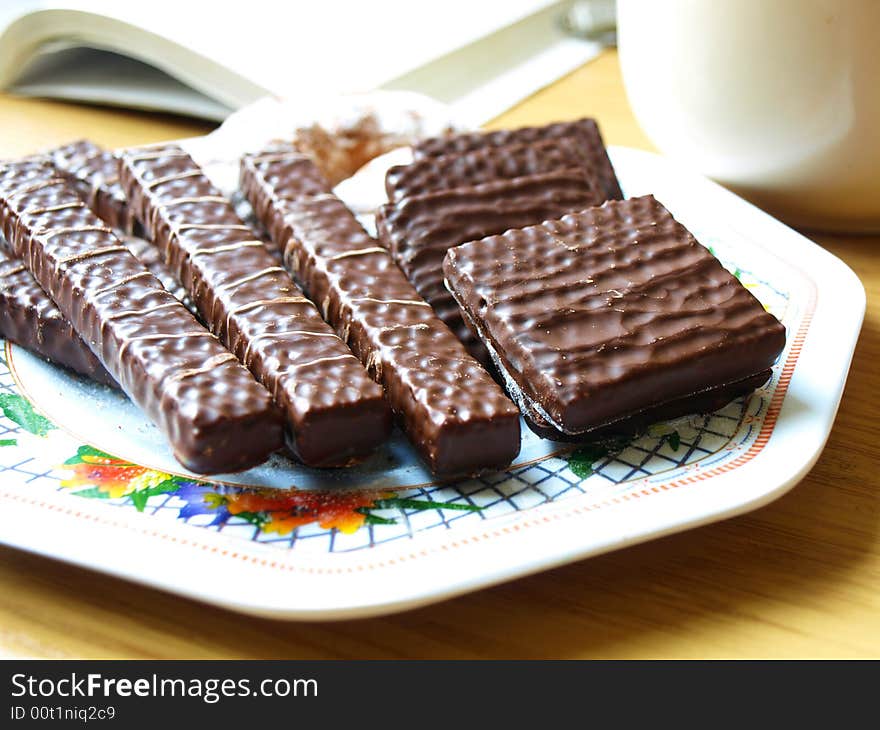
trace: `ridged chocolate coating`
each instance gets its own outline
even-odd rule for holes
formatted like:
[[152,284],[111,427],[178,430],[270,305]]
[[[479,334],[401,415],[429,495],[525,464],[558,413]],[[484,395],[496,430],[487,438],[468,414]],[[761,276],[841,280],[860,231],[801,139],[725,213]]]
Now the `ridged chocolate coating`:
[[610,201],[598,208],[462,245],[448,252],[443,269],[450,288],[499,361],[508,379],[509,392],[555,428],[569,435],[581,434],[661,406],[766,373],[785,345],[785,329],[652,195],[623,201]]
[[162,284],[168,291],[194,314],[198,314],[186,290],[173,274],[165,263],[159,248],[152,243],[138,236],[118,234],[121,241],[132,253]]
[[37,283],[22,262],[7,251],[8,244],[3,238],[0,242],[0,337],[19,345],[50,361],[68,368],[97,382],[116,387],[116,383],[76,332],[54,303]]
[[528,144],[561,138],[570,138],[578,143],[590,169],[601,182],[601,188],[604,193],[603,200],[624,198],[597,125],[593,119],[584,118],[576,121],[554,123],[547,125],[489,132],[462,133],[425,139],[413,146],[414,160],[445,155],[460,154],[490,147],[502,147],[511,145]]
[[419,292],[432,306],[439,316],[481,362],[489,362],[485,349],[464,323],[458,307],[443,283],[442,262],[447,249],[465,242],[536,223],[601,203],[604,197],[577,169],[445,190],[407,198],[380,207],[376,220],[379,237]]
[[258,464],[282,444],[281,420],[268,394],[218,341],[155,279],[78,196],[77,191],[50,166],[39,161],[0,164],[0,216],[5,236],[32,274],[120,386],[166,435],[179,461],[194,472],[211,473],[235,471]]
[[331,193],[312,160],[290,150],[284,155],[277,147],[267,154],[245,156],[241,169],[241,186],[262,222],[277,243],[285,248],[286,265],[375,379],[384,385],[386,395],[408,436],[433,471],[439,474],[465,474],[508,465],[520,448],[519,411],[418,294],[384,248],[365,232],[348,208]]
[[114,155],[88,140],[79,140],[50,151],[48,155],[55,168],[74,185],[81,197],[98,216],[110,226],[126,233],[132,233],[134,222],[129,212],[126,197],[119,181],[118,161]]
[[527,144],[517,144],[495,147],[490,146],[467,152],[419,159],[409,164],[391,167],[386,174],[385,185],[389,200],[395,202],[407,197],[454,188],[525,176],[575,169],[579,169],[601,190],[601,182],[593,172],[584,156],[583,147],[576,139],[569,137],[561,137]]
[[362,458],[388,437],[391,425],[390,413],[381,389],[370,379],[358,360],[323,320],[318,311],[235,212],[230,202],[224,198],[185,151],[175,145],[126,151],[122,155],[121,179],[133,213],[150,237],[162,249],[167,263],[187,289],[207,325],[271,393],[286,415],[289,428],[289,446],[297,458],[311,466],[346,466]]

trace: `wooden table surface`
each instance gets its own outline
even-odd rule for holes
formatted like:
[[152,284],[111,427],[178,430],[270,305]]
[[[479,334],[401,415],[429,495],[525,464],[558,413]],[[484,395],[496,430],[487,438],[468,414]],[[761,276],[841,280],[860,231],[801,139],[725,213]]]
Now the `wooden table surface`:
[[[250,618],[8,548],[0,548],[0,656],[187,658],[396,658],[880,657],[880,438],[876,432],[880,350],[880,237],[814,237],[856,270],[868,292],[868,311],[839,414],[824,454],[803,482],[775,503],[751,514],[585,561],[428,607],[389,617],[333,623],[290,623]],[[205,132],[208,126],[172,118],[0,96],[0,157],[29,152],[85,136],[109,146],[151,142]],[[504,115],[493,126],[510,126],[590,115],[598,119],[608,143],[652,149],[631,115],[621,84],[616,53],[607,53]]]

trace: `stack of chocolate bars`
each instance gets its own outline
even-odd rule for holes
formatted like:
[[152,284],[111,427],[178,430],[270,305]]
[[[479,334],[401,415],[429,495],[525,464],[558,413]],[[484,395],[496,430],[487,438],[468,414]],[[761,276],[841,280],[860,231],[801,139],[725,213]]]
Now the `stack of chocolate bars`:
[[655,421],[716,409],[768,381],[771,366],[785,345],[785,329],[653,196],[625,200],[595,122],[585,119],[539,127],[427,139],[414,147],[414,163],[390,169],[385,179],[389,201],[376,218],[381,240],[423,294],[465,340],[476,356],[489,360],[533,431],[556,440],[580,440],[618,433],[631,433]]
[[180,146],[162,145],[110,154],[84,141],[32,158],[0,164],[0,335],[101,383],[117,385],[160,427],[184,467],[206,474],[248,469],[280,448],[310,467],[338,467],[359,463],[387,438],[394,418],[431,470],[444,478],[505,467],[519,453],[521,413],[537,433],[555,439],[582,440],[642,427],[656,420],[714,409],[764,383],[785,342],[784,327],[653,197],[624,199],[595,122],[584,120],[501,132],[456,134],[418,142],[411,164],[390,169],[385,180],[389,202],[377,212],[378,241],[367,235],[313,160],[283,141],[241,159],[241,188],[264,231],[253,230]]
[[377,212],[378,236],[408,277],[443,320],[483,364],[490,360],[483,344],[464,323],[459,309],[443,282],[442,263],[447,250],[462,243],[558,217],[569,212],[585,209],[622,195],[595,121],[588,120],[485,134],[475,133],[428,139],[414,147],[414,163],[389,169],[386,178],[386,188],[390,202]]

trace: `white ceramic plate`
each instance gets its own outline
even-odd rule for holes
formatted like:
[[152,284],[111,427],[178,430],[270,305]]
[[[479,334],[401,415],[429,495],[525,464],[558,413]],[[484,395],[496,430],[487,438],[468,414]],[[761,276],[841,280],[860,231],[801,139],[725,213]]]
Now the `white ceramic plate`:
[[[713,414],[658,425],[630,444],[579,450],[539,439],[525,428],[521,455],[509,470],[454,484],[434,484],[402,436],[363,467],[339,473],[308,470],[279,457],[267,466],[205,483],[177,466],[159,434],[123,396],[65,373],[6,343],[0,372],[0,506],[0,540],[8,544],[247,613],[290,618],[333,619],[380,614],[410,608],[555,566],[736,515],[764,505],[790,489],[816,461],[833,423],[865,309],[864,288],[848,267],[812,242],[718,186],[645,152],[616,148],[611,155],[627,196],[653,193],[725,263],[787,327],[787,345],[767,386]],[[259,494],[244,487],[265,487]]]

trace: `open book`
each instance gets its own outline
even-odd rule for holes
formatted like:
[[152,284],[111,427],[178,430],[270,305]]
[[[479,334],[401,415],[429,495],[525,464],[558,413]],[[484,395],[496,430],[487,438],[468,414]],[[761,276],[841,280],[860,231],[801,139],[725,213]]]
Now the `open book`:
[[414,2],[403,0],[280,2],[276,0],[189,2],[185,0],[113,1],[4,0],[0,5],[0,88],[18,93],[167,111],[217,120],[267,94],[290,98],[379,88],[416,90],[459,107],[475,124],[484,121],[594,56],[598,50],[593,44],[565,36],[558,21],[570,2],[535,0]]

